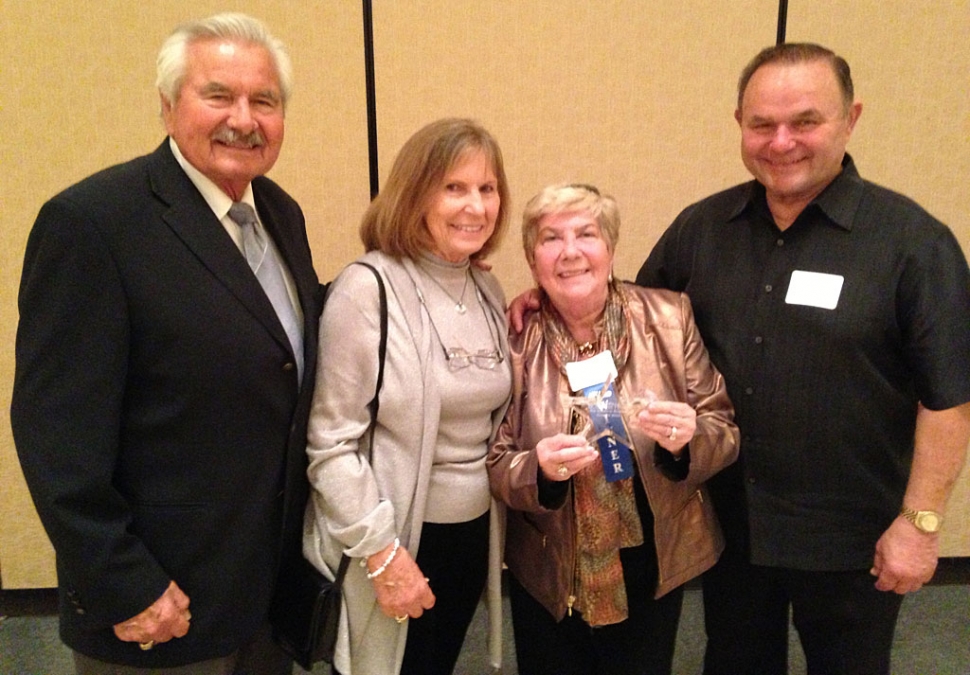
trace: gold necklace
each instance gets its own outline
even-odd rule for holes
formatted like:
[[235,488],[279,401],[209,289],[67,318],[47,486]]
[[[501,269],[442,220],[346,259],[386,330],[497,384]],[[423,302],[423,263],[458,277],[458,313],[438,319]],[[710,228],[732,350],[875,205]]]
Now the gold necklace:
[[582,343],[576,343],[578,356],[583,359],[588,358],[596,354],[599,349],[601,339],[603,334],[604,324],[604,319],[602,317],[595,322],[592,328],[594,336],[593,340],[586,341]]
[[577,345],[578,355],[582,358],[587,358],[593,356],[595,352],[598,345],[598,339],[596,343],[589,341]]

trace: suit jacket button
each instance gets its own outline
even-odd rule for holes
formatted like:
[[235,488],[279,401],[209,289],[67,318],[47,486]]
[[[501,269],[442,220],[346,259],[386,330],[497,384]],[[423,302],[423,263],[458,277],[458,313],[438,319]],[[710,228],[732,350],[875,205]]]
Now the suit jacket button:
[[283,370],[288,372],[293,370],[295,368],[295,364],[292,362],[288,362],[283,365]]
[[69,601],[74,608],[75,613],[81,615],[85,614],[85,611],[81,604],[81,602],[76,591],[72,590],[68,590],[66,594]]

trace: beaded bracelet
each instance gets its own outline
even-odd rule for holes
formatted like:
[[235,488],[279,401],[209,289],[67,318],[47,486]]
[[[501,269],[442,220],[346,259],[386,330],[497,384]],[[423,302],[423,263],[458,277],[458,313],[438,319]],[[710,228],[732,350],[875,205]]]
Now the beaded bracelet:
[[[394,540],[392,549],[383,564],[373,571],[366,574],[367,579],[371,580],[381,575],[396,556],[400,546],[400,542],[399,538],[395,538]],[[362,564],[366,564],[365,560],[362,560]]]

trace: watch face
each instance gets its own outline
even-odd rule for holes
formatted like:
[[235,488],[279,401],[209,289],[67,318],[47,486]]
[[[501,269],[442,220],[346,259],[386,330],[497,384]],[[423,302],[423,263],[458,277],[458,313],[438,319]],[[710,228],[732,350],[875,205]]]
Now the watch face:
[[924,512],[919,514],[918,523],[921,529],[930,532],[935,532],[939,529],[940,521],[937,515],[931,512]]

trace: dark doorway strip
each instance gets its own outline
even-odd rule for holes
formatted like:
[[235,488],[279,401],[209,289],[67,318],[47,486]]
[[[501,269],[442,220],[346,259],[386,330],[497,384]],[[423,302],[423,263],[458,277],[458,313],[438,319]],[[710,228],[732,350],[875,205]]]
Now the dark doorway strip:
[[786,40],[787,16],[788,4],[788,0],[779,0],[779,4],[777,28],[776,44],[783,44]]
[[371,0],[363,0],[363,8],[364,48],[367,126],[370,193],[372,201],[379,191],[376,97],[374,54],[373,19],[373,9]]

